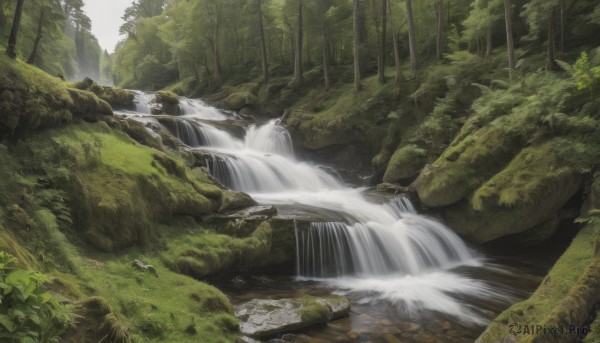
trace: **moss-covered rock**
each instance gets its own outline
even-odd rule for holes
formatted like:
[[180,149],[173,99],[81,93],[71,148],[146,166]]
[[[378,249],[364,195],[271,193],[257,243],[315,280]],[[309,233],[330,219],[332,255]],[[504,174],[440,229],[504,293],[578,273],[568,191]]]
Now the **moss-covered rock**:
[[101,124],[85,124],[54,130],[48,130],[34,138],[24,139],[16,149],[27,163],[27,169],[45,174],[45,178],[69,194],[75,225],[81,229],[90,244],[103,251],[113,251],[134,245],[143,246],[153,241],[156,234],[156,222],[167,221],[174,215],[189,215],[198,217],[217,209],[220,204],[220,189],[209,184],[207,176],[198,171],[187,170],[184,163],[156,150],[139,145],[126,135]]
[[261,338],[273,336],[277,334],[292,332],[296,330],[306,328],[318,324],[326,323],[331,320],[347,316],[350,310],[351,306],[350,302],[345,298],[340,296],[333,295],[326,297],[318,298],[320,297],[305,296],[301,298],[293,299],[281,299],[277,300],[255,299],[249,302],[236,306],[235,312],[240,322],[240,329],[243,334],[256,338]]
[[518,342],[520,343],[565,342],[575,341],[576,335],[556,336],[533,332],[529,335],[513,335],[509,329],[510,325],[516,324],[522,327],[526,325],[537,325],[556,328],[564,327],[568,332],[569,326],[581,327],[586,323],[596,304],[600,301],[600,257],[594,256],[593,243],[598,240],[599,227],[597,222],[586,225],[579,233],[565,253],[559,259],[542,283],[530,298],[512,306],[499,315],[487,328],[477,341],[477,343]]
[[134,99],[134,93],[129,90],[113,87],[101,86],[89,78],[85,78],[85,79],[74,84],[74,88],[75,88],[92,92],[97,96],[111,105],[115,109],[121,109],[132,110],[135,108]]
[[69,88],[68,91],[73,101],[73,103],[70,109],[74,116],[79,117],[91,122],[97,121],[101,116],[108,115],[112,115],[112,108],[107,102],[97,97],[94,93],[73,88]]
[[510,162],[504,169],[478,188],[468,200],[463,201],[447,210],[446,215],[449,225],[464,237],[474,242],[481,243],[490,241],[500,237],[527,231],[553,218],[556,214],[580,188],[582,184],[582,177],[576,170],[560,161],[554,152],[556,148],[555,143],[549,142],[542,145],[525,149]]
[[[316,150],[331,146],[357,142],[366,145],[373,151],[377,151],[381,142],[387,131],[385,121],[387,114],[394,109],[394,100],[398,95],[397,88],[390,84],[380,88],[375,77],[371,77],[364,80],[363,84],[364,90],[356,94],[352,93],[351,88],[345,86],[337,90],[335,94],[328,95],[333,98],[331,103],[326,103],[326,109],[319,111],[313,111],[316,100],[309,97],[303,100],[311,103],[300,103],[296,105],[301,111],[290,111],[286,120],[302,146],[308,149]],[[314,116],[305,116],[306,112],[314,112]]]
[[270,263],[269,257],[272,247],[272,228],[269,222],[265,221],[258,225],[249,237],[237,238],[205,230],[199,233],[169,242],[170,249],[162,256],[163,261],[174,271],[198,278],[225,272],[244,271]]
[[224,99],[220,104],[224,106],[227,109],[236,111],[240,110],[245,107],[250,105],[254,105],[257,101],[257,99],[255,95],[247,91],[240,92],[236,92],[231,94]]
[[235,210],[252,206],[257,205],[257,202],[253,199],[247,194],[242,192],[224,191],[223,194],[223,198],[221,206],[219,210],[222,211]]
[[383,181],[387,183],[397,183],[418,176],[420,172],[427,162],[427,151],[415,145],[407,145],[397,150],[392,156],[386,170]]

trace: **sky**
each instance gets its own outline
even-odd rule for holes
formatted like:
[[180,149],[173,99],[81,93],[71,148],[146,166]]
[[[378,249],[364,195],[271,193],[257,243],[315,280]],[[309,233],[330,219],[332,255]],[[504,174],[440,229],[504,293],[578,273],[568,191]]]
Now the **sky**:
[[133,1],[131,0],[84,0],[85,4],[84,9],[86,13],[92,22],[92,32],[97,38],[101,47],[111,53],[114,51],[115,46],[119,40],[119,27],[121,26],[122,22],[121,18],[125,10]]

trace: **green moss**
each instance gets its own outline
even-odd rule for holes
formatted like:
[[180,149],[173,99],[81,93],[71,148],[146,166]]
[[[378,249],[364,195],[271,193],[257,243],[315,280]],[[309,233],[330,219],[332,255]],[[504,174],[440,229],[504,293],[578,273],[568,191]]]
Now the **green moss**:
[[73,87],[82,90],[90,91],[103,100],[110,104],[112,107],[120,109],[133,109],[134,105],[134,94],[132,91],[119,88],[100,86],[92,80],[87,78],[82,81],[74,84]]
[[[114,316],[127,328],[134,342],[187,342],[191,340],[205,342],[234,342],[238,324],[233,314],[233,309],[227,297],[215,288],[185,276],[177,274],[164,267],[158,259],[132,252],[119,258],[98,263],[84,263],[81,268],[85,283],[100,297],[107,299],[94,306],[104,311],[109,308],[113,309]],[[132,267],[131,263],[135,258],[152,265],[157,269],[158,278],[150,273],[141,272]]]
[[454,163],[451,165],[444,165],[442,162],[442,166],[436,164],[424,170],[419,177],[417,184],[417,188],[419,196],[422,202],[431,207],[439,207],[453,204],[461,200],[477,187],[478,177],[477,171],[473,169],[470,164],[464,164]]
[[205,230],[190,236],[186,235],[172,240],[168,243],[169,250],[162,255],[162,259],[172,270],[198,278],[216,274],[220,272],[236,270],[245,270],[265,264],[268,260],[272,245],[272,229],[270,223],[265,221],[259,225],[249,237],[243,238],[235,238]]
[[[598,274],[598,261],[593,262],[593,248],[597,235],[596,229],[590,224],[581,230],[570,246],[553,267],[542,283],[530,298],[512,306],[499,315],[488,327],[478,341],[482,343],[495,342],[509,336],[513,337],[519,342],[537,342],[540,337],[523,335],[519,336],[512,336],[509,332],[509,324],[518,323],[522,325],[541,325],[545,324],[549,326],[564,325],[580,325],[584,322],[571,321],[567,323],[555,322],[556,318],[560,317],[560,313],[580,313],[586,310],[578,307],[581,302],[590,302],[587,306],[592,307],[596,299],[579,298],[572,298],[591,282],[590,275]],[[584,313],[584,319],[589,315],[589,308],[588,313]]]
[[317,298],[310,296],[304,296],[298,300],[302,303],[302,307],[298,311],[301,317],[303,323],[307,326],[311,325],[311,323],[319,323],[328,321],[330,319],[331,313],[329,309],[321,303],[317,301]]
[[158,102],[167,104],[172,105],[178,105],[179,103],[179,99],[178,95],[172,92],[163,90],[164,91],[159,91],[156,93],[156,97]]
[[[368,77],[363,82],[363,90],[353,95],[350,85],[343,85],[331,98],[331,102],[323,104],[324,109],[316,113],[311,119],[305,120],[293,117],[286,119],[300,133],[303,146],[310,149],[319,149],[328,146],[353,142],[364,142],[372,148],[379,149],[379,145],[386,132],[387,128],[383,123],[387,116],[394,108],[393,103],[398,95],[398,90],[393,84],[389,83],[383,86],[379,85],[376,77]],[[309,103],[314,102],[310,96],[304,99]],[[303,106],[301,102],[294,106]]]
[[155,222],[168,221],[173,215],[201,215],[217,209],[220,204],[220,188],[207,184],[208,180],[199,170],[189,171],[182,161],[153,149],[139,145],[124,134],[101,125],[83,124],[62,129],[46,131],[36,137],[24,140],[16,147],[28,172],[42,175],[70,195],[69,203],[72,209],[74,226],[83,229],[89,242],[103,251],[111,251],[125,248],[134,244],[145,246],[154,241],[157,235]]
[[491,202],[501,206],[512,207],[527,204],[534,204],[539,202],[541,196],[547,195],[548,189],[554,185],[561,185],[577,177],[576,171],[569,165],[563,165],[557,161],[555,152],[558,147],[552,142],[548,142],[540,146],[530,147],[520,152],[501,172],[497,174],[475,191],[472,199],[474,210],[485,210],[484,203]]
[[230,110],[239,110],[247,106],[255,104],[258,101],[255,95],[247,91],[243,91],[241,92],[236,92],[231,94],[224,99],[220,104],[226,108]]
[[392,156],[382,181],[389,183],[396,183],[408,179],[416,177],[424,167],[427,161],[426,157],[427,155],[427,151],[415,145],[407,145],[397,150]]

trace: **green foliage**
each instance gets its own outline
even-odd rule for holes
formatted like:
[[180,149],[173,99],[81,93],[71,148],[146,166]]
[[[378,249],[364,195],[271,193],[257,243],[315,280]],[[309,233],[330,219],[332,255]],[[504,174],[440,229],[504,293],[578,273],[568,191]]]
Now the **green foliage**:
[[11,343],[38,342],[42,343],[59,342],[59,337],[67,327],[74,324],[74,319],[71,309],[62,305],[49,293],[43,290],[44,284],[48,282],[49,278],[43,274],[29,270],[20,269],[15,267],[16,259],[7,253],[0,251],[0,325],[3,329],[0,333],[3,342]]
[[587,52],[583,51],[578,59],[575,64],[572,71],[574,77],[577,83],[578,89],[583,90],[589,90],[592,95],[594,94],[594,91],[598,86],[600,79],[600,66],[594,66],[590,65],[588,58]]

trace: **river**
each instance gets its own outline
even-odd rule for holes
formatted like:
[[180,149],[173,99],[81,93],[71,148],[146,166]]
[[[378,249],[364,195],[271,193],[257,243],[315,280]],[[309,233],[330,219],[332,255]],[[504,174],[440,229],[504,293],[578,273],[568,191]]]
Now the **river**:
[[[469,246],[440,221],[418,213],[406,197],[372,197],[367,189],[347,184],[330,169],[308,161],[301,161],[295,156],[292,138],[287,130],[276,120],[247,124],[240,136],[223,129],[223,123],[235,118],[233,113],[221,111],[200,101],[182,98],[173,134],[190,148],[206,152],[209,172],[222,183],[233,190],[246,192],[261,204],[290,208],[315,208],[333,214],[330,219],[312,222],[308,230],[296,230],[297,259],[295,270],[274,272],[266,275],[241,276],[219,285],[235,304],[256,298],[282,298],[307,294],[320,295],[333,293],[345,295],[354,303],[350,316],[297,334],[296,341],[326,342],[352,340],[382,342],[473,342],[493,317],[513,303],[526,297],[540,282],[548,267],[546,262],[527,264],[518,262],[519,257],[495,256]],[[149,114],[152,95],[136,92],[137,111],[117,113],[141,121],[161,125]]]

